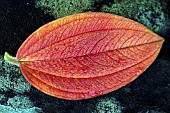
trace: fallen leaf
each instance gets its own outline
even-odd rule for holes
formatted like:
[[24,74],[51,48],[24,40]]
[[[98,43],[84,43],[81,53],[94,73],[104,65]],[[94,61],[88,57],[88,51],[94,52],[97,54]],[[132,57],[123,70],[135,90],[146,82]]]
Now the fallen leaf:
[[51,22],[41,27],[28,37],[24,43],[22,44],[17,53],[16,59],[25,78],[35,87],[45,93],[55,97],[73,100],[85,99],[95,97],[118,89],[126,85],[134,80],[150,66],[157,56],[162,46],[164,39],[146,28],[146,27],[132,20],[119,16],[106,13],[94,13],[87,13],[75,14]]

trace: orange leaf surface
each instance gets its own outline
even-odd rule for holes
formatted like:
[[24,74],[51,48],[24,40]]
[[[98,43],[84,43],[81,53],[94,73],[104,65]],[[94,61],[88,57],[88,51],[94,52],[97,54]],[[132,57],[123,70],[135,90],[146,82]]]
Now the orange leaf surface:
[[26,79],[34,86],[38,89],[47,94],[60,98],[74,100],[90,98],[104,94],[116,90],[129,83],[139,76],[143,72],[148,68],[157,56],[162,46],[164,39],[152,32],[142,25],[136,22],[126,18],[120,16],[103,13],[83,13],[79,14],[76,14],[59,19],[51,22],[41,27],[32,34],[26,40],[19,49],[16,57],[20,64],[19,65],[22,72]]

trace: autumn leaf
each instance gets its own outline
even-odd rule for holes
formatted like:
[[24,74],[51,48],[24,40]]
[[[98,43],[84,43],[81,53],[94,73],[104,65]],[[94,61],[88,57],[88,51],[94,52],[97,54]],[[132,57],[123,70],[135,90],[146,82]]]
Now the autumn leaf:
[[21,70],[26,79],[35,87],[45,93],[55,97],[73,100],[83,99],[95,97],[121,88],[135,79],[150,66],[157,56],[162,46],[164,39],[146,28],[146,27],[132,20],[119,16],[106,13],[94,13],[84,13],[71,15],[51,22],[41,27],[28,37],[24,43],[22,44],[17,53],[16,58],[12,58],[6,53],[5,59],[19,64]]

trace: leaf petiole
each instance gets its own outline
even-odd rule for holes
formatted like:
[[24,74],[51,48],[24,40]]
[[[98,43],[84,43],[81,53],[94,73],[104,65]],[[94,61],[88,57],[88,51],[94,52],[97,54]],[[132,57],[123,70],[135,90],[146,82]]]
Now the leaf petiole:
[[10,56],[6,51],[4,55],[4,60],[9,62],[15,65],[19,65],[19,61],[15,58],[17,57],[14,57]]

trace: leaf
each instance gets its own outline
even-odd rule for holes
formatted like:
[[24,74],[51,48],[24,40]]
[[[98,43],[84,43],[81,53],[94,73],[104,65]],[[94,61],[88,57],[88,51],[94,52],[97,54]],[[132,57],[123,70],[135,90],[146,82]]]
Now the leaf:
[[16,57],[19,63],[21,71],[27,80],[34,86],[38,89],[47,94],[60,98],[68,99],[73,100],[83,99],[95,97],[118,89],[124,86],[129,83],[135,79],[143,72],[147,69],[150,64],[154,61],[158,54],[162,46],[164,39],[152,32],[142,25],[136,22],[126,18],[120,16],[103,13],[83,13],[79,14],[76,14],[59,19],[51,22],[41,27],[32,34],[26,40],[21,46],[18,51]]

